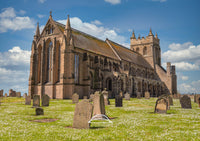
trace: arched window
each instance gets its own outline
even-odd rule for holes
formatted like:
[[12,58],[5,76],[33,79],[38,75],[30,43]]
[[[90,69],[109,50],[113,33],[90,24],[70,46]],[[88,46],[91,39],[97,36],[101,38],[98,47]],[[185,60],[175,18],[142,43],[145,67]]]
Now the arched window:
[[139,53],[139,48],[137,46],[136,51],[137,52]]
[[147,55],[147,47],[144,47],[143,50],[143,55]]
[[38,68],[37,77],[37,82],[40,83],[41,73],[41,56],[42,50],[41,52],[42,48],[41,45],[39,45],[38,50],[38,63],[37,70]]
[[75,65],[74,63],[75,69],[74,77],[75,79],[75,83],[78,84],[79,82],[79,55],[75,54],[74,58],[75,56]]
[[94,81],[93,83],[94,78],[93,80],[93,75],[91,71],[90,74],[90,88],[93,89]]
[[53,46],[52,42],[50,42],[47,50],[47,82],[50,82],[51,80],[51,75],[52,61],[52,50]]
[[61,58],[60,60],[61,56],[60,51],[61,53],[60,48],[61,50],[60,44],[58,41],[56,44],[56,51],[55,55],[56,53],[55,59],[55,63],[54,68],[56,72],[57,73],[53,73],[55,74],[56,82],[59,82],[60,80],[60,62]]

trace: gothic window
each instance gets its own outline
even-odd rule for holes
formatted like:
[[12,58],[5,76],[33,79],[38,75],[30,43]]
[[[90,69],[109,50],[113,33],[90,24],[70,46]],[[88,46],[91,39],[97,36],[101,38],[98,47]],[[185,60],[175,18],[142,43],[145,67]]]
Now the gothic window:
[[42,53],[41,49],[42,51],[41,47],[42,49],[41,44],[38,48],[38,67],[37,65],[38,69],[38,75],[37,73],[38,77],[37,79],[38,83],[40,83],[40,79],[41,75],[40,76],[41,72],[41,53]]
[[53,32],[53,26],[51,25],[49,25],[47,30],[48,32],[48,34],[52,34]]
[[52,65],[52,50],[53,46],[52,42],[50,42],[48,47],[47,54],[47,82],[51,81],[51,71],[52,67],[51,69]]
[[139,53],[139,48],[137,46],[136,51],[137,52]]
[[92,72],[90,72],[90,88],[93,89],[94,82],[92,81],[94,80],[93,77]]
[[58,73],[57,77],[58,83],[60,80],[60,63],[61,57],[60,53],[61,51],[60,50],[61,48],[59,43],[57,50],[58,60],[58,69],[57,67],[58,71],[57,75]]
[[147,47],[144,47],[143,51],[143,55],[147,55]]
[[75,73],[74,71],[75,83],[78,84],[79,82],[79,55],[75,54]]

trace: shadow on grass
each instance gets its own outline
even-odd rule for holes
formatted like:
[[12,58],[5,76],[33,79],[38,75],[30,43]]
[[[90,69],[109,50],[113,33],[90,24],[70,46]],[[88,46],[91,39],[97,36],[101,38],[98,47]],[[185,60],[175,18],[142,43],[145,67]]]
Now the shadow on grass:
[[90,129],[103,129],[107,127],[105,127],[90,127]]

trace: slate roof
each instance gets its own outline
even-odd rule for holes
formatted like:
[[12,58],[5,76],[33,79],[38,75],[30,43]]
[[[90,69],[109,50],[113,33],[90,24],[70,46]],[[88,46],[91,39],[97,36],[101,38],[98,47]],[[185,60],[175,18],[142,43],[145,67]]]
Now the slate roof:
[[[142,66],[148,68],[153,69],[149,63],[139,54],[125,47],[110,40],[106,39],[106,41],[104,41],[92,36],[78,30],[72,28],[72,33],[75,47],[78,48],[85,50],[101,55],[111,58],[115,59],[116,60],[121,60],[119,59],[126,61]],[[65,25],[62,24],[55,21],[56,24],[63,33],[65,28]]]

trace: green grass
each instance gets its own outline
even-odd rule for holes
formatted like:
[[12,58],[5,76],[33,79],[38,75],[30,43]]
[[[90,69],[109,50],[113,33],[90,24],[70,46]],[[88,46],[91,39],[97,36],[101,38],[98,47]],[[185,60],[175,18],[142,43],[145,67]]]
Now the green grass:
[[[70,128],[73,123],[73,118],[75,106],[71,100],[50,100],[50,107],[44,107],[44,116],[35,116],[35,109],[28,105],[24,105],[24,98],[12,98],[8,97],[8,98],[1,99],[0,114],[0,141],[22,141],[26,140],[35,141],[56,141],[79,140],[90,141],[103,140],[107,141],[111,140],[115,141],[128,140],[134,141],[139,140],[153,140],[163,141],[167,140],[184,141],[193,141],[200,140],[200,109],[196,103],[192,102],[192,109],[181,109],[180,106],[179,100],[175,99],[174,104],[166,114],[155,114],[154,109],[156,98],[151,98],[150,100],[142,99],[131,99],[131,101],[123,100],[123,107],[115,107],[114,103],[114,99],[110,99],[112,105],[106,106],[106,113],[108,117],[112,117],[112,124],[108,123],[105,124],[91,123],[91,129],[76,129]],[[46,118],[53,118],[58,120],[52,122],[44,123],[34,122],[31,120],[44,119]]]

